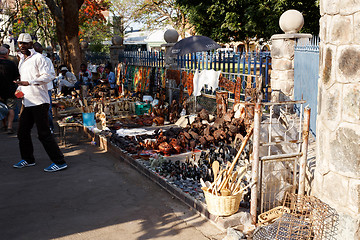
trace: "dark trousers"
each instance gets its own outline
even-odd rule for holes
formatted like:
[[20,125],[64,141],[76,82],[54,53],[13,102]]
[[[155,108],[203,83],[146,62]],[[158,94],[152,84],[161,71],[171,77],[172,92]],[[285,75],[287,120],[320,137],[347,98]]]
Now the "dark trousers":
[[56,164],[65,164],[64,157],[55,140],[53,135],[50,130],[48,116],[49,104],[43,104],[38,106],[28,107],[22,107],[19,122],[18,135],[21,158],[29,163],[34,163],[35,159],[33,153],[34,151],[31,136],[31,130],[34,124],[36,124],[38,133],[38,137],[45,149],[48,155],[52,161]]
[[49,110],[48,112],[49,126],[52,131],[54,130],[53,116],[52,109],[52,94],[51,90],[48,90],[48,92],[50,100]]

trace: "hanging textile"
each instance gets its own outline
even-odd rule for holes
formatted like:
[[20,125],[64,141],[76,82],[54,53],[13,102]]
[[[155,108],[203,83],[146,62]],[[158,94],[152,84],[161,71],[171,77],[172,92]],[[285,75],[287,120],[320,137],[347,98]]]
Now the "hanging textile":
[[235,99],[235,104],[240,102],[241,96],[242,79],[239,77],[237,77],[235,85],[235,94],[234,101]]
[[221,75],[223,74],[220,74],[219,87],[223,87],[224,88],[228,91],[232,93],[234,93],[235,89],[235,83],[226,78]]
[[137,92],[139,91],[139,87],[141,79],[141,76],[142,72],[140,67],[136,67],[134,71],[133,85],[133,89],[136,93]]
[[142,92],[148,92],[150,89],[150,81],[151,67],[144,67],[144,72],[143,77],[144,75],[142,90]]
[[189,96],[191,96],[191,95],[193,91],[193,82],[194,74],[190,72],[187,76],[187,81],[185,86],[183,87],[186,87],[188,91]]
[[182,71],[181,74],[181,82],[183,86],[185,86],[187,81],[187,75],[188,75],[186,71]]
[[166,87],[166,79],[165,72],[165,68],[161,68],[161,83],[162,89],[165,89]]

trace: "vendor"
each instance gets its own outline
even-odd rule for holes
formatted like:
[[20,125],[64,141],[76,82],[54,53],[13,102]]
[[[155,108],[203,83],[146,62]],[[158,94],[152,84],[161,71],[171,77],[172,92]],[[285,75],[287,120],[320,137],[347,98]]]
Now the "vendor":
[[92,74],[90,70],[88,70],[86,64],[83,63],[80,65],[79,80],[77,84],[77,87],[79,87],[79,85],[83,85],[90,86],[91,84]]
[[107,65],[104,70],[105,74],[105,79],[101,80],[104,81],[102,82],[109,83],[110,87],[110,92],[114,92],[112,93],[115,94],[115,96],[118,96],[117,89],[116,81],[114,72],[111,71],[111,66]]
[[81,97],[86,97],[88,94],[88,90],[92,88],[92,81],[91,83],[92,78],[92,74],[90,70],[88,70],[86,64],[82,63],[80,66],[80,71],[78,76],[79,76],[78,80],[75,85],[75,89],[77,90]]
[[98,85],[101,84],[101,79],[105,78],[103,76],[103,68],[101,66],[97,66],[96,68],[96,72],[93,72],[92,81],[93,88],[94,87]]
[[66,66],[62,66],[60,69],[60,73],[56,80],[58,87],[58,92],[59,94],[63,94],[65,96],[69,95],[74,87],[77,80],[74,74],[70,72]]

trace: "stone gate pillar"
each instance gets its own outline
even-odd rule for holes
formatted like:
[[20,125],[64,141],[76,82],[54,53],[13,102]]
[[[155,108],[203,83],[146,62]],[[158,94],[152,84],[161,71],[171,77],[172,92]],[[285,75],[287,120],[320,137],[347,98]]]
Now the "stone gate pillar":
[[177,67],[176,61],[176,57],[171,55],[170,52],[172,48],[176,43],[178,41],[179,35],[177,31],[173,29],[169,29],[165,31],[164,35],[164,39],[166,42],[166,44],[163,44],[160,46],[165,47],[165,67],[168,69],[172,69]]
[[[178,41],[179,35],[177,31],[173,29],[169,29],[165,31],[164,36],[164,40],[168,43],[160,45],[165,48],[165,68],[168,69],[173,69],[177,68],[176,57],[171,55],[170,52],[172,48],[176,43]],[[169,103],[171,103],[173,98],[173,88],[174,90],[176,84],[174,79],[169,79],[166,75]]]
[[113,68],[115,68],[119,62],[119,59],[122,55],[123,57],[124,52],[123,39],[122,37],[115,35],[117,36],[112,37],[112,46],[110,46],[110,62]]
[[301,38],[312,38],[311,34],[302,34],[296,33],[302,28],[304,21],[302,14],[295,10],[289,10],[282,14],[279,21],[280,27],[286,34],[276,34],[271,37],[272,44],[271,51],[272,60],[271,83],[272,92],[271,97],[271,102],[294,100],[294,50],[296,41]]
[[360,26],[360,1],[334,0],[320,0],[320,7],[321,18],[320,23],[320,63],[318,91],[317,142],[317,159],[313,190],[313,194],[336,209],[339,214],[339,227],[337,239],[360,239]]

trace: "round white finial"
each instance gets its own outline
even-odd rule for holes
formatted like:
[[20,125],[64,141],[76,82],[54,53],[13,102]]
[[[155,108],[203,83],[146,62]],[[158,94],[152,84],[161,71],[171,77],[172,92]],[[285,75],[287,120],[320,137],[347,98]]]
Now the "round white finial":
[[122,45],[123,43],[123,38],[117,35],[113,36],[111,40],[113,45]]
[[164,38],[167,43],[176,43],[178,39],[179,35],[177,31],[173,29],[170,29],[166,30],[164,34]]
[[304,20],[303,16],[299,11],[295,10],[288,10],[282,14],[279,20],[279,23],[280,27],[284,32],[289,34],[296,33],[302,28],[304,24]]

